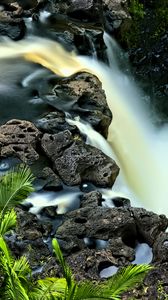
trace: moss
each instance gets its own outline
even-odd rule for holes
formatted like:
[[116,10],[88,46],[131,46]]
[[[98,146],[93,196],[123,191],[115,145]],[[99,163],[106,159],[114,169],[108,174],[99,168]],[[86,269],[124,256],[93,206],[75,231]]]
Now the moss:
[[144,8],[143,4],[138,1],[140,0],[130,0],[129,6],[128,9],[130,13],[131,14],[133,19],[142,18],[144,17]]
[[166,291],[165,291],[163,286],[163,282],[159,281],[158,284],[157,288],[158,298],[156,299],[161,300],[168,300],[168,296]]
[[157,38],[162,35],[167,31],[168,25],[168,0],[160,0],[158,4],[158,1],[154,9],[155,23],[155,29],[152,37],[155,38]]
[[121,41],[129,47],[136,47],[140,38],[141,29],[140,31],[141,25],[141,21],[143,20],[145,13],[143,4],[140,3],[139,0],[130,0],[128,6],[128,10],[131,16],[131,19],[128,19],[123,22],[121,26],[120,37],[121,35]]
[[152,6],[148,7],[148,2],[146,5],[141,3],[140,0],[129,0],[128,10],[131,16],[131,19],[125,20],[121,26],[119,36],[120,40],[124,47],[128,47],[129,48],[142,46],[148,48],[152,47],[152,45],[156,43],[159,38],[163,36],[166,32],[168,27],[168,0],[161,0],[153,2]]

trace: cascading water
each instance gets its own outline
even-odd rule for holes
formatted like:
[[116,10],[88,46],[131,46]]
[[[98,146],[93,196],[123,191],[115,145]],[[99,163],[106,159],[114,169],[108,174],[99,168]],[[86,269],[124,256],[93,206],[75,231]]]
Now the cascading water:
[[164,150],[160,141],[160,136],[152,124],[148,121],[149,117],[143,106],[139,95],[139,91],[136,87],[134,82],[122,75],[122,72],[116,72],[103,64],[87,57],[78,56],[74,53],[68,53],[57,43],[46,39],[38,38],[33,38],[18,42],[5,42],[0,45],[0,58],[8,58],[21,56],[30,61],[37,62],[59,75],[65,77],[81,71],[87,71],[97,76],[100,80],[105,91],[109,107],[113,114],[113,120],[109,128],[108,140],[112,148],[118,163],[122,171],[124,178],[131,189],[140,200],[144,201],[146,207],[160,213],[167,213],[168,208],[167,201],[168,194],[167,175],[167,164]]

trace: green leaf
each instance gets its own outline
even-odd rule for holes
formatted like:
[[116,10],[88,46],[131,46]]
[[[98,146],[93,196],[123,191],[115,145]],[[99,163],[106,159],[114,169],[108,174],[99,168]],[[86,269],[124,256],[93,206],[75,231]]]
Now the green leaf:
[[65,289],[66,291],[67,286],[66,279],[64,278],[46,278],[43,280],[38,280],[37,285],[30,294],[30,299],[33,300],[47,300],[64,299]]
[[0,212],[0,234],[3,235],[9,231],[16,226],[16,214],[14,210],[12,208],[12,210],[8,212],[3,216],[2,216]]
[[[6,243],[2,236],[0,236],[0,252],[1,250],[5,258],[7,263],[8,263],[8,264],[10,267],[13,262],[13,258],[12,255],[11,255]],[[3,268],[3,265],[2,266]]]
[[26,199],[29,194],[30,193],[34,191],[34,189],[32,185],[34,178],[29,167],[22,165],[15,169],[16,170],[11,171],[3,176],[0,180],[0,208],[2,212],[3,215],[7,208],[13,207],[17,204]]
[[149,265],[141,264],[143,265],[131,265],[123,269],[113,276],[108,281],[108,287],[110,291],[111,299],[116,300],[120,299],[120,295],[124,292],[132,288],[137,284],[141,282],[149,271],[153,269],[153,267]]
[[0,251],[2,252],[0,258],[0,263],[4,271],[5,275],[5,284],[3,292],[3,299],[6,300],[17,300],[15,299],[22,300],[29,300],[29,298],[17,275],[14,268],[15,264],[16,263],[11,255],[9,250],[2,236],[0,236]]
[[67,282],[68,289],[69,288],[71,288],[73,284],[74,283],[75,283],[74,279],[73,278],[72,272],[70,268],[66,263],[61,251],[60,248],[58,241],[55,239],[53,239],[52,242],[53,250],[62,268],[63,274]]

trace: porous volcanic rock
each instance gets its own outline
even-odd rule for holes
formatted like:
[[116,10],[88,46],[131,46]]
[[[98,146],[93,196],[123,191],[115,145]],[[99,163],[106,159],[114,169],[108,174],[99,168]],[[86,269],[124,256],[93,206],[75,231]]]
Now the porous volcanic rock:
[[83,181],[89,181],[99,186],[112,186],[118,174],[119,169],[115,162],[96,148],[86,144],[82,141],[80,137],[73,137],[70,131],[66,130],[66,131],[54,135],[44,134],[42,139],[41,144],[43,150],[48,157],[53,163],[53,167],[57,172],[63,181],[68,185],[75,185],[79,184]]
[[[68,262],[71,266],[78,279],[88,278],[97,279],[99,278],[99,272],[104,268],[111,265],[122,266],[128,264],[135,259],[135,247],[137,242],[145,242],[153,248],[153,259],[158,261],[159,251],[163,257],[164,262],[168,259],[167,244],[167,235],[163,233],[167,226],[168,219],[165,217],[157,215],[144,209],[132,208],[108,208],[100,206],[100,202],[101,194],[94,191],[87,194],[81,200],[81,208],[66,214],[63,223],[57,230],[55,236],[59,239],[62,250],[68,254]],[[104,240],[108,242],[102,249],[96,248],[96,241],[100,240]],[[91,249],[88,249],[89,246],[84,242],[84,238],[88,238],[95,242]],[[157,236],[160,236],[162,243],[157,240]],[[153,231],[153,225],[156,221],[155,230]],[[85,198],[87,202],[86,206],[84,205]],[[140,232],[139,226],[142,227]],[[162,261],[162,257],[160,257],[160,261]],[[156,265],[158,269],[159,263]]]
[[35,125],[28,121],[25,121],[14,119],[9,121],[4,125],[0,126],[0,156],[3,157],[15,156],[25,163],[29,163],[29,164],[35,161],[39,158],[39,156],[35,149],[40,136],[40,132],[39,131],[35,126]]
[[[83,120],[89,123],[99,132],[104,136],[107,137],[108,129],[112,118],[112,114],[108,107],[105,94],[102,88],[102,85],[98,78],[93,75],[86,73],[79,73],[81,74],[74,75],[68,78],[63,79],[53,78],[52,89],[50,81],[47,86],[47,84],[41,86],[41,91],[40,91],[42,99],[52,106],[64,112],[68,112],[74,116],[80,116],[82,120]],[[60,120],[64,117],[60,115],[59,119],[59,124],[64,122]],[[54,121],[51,123],[54,124]]]
[[48,133],[53,134],[58,133],[62,131],[68,130],[72,132],[75,132],[76,130],[76,126],[72,125],[68,125],[70,124],[65,121],[65,116],[64,112],[60,111],[53,111],[46,115],[36,121],[36,125],[39,130],[45,133]]

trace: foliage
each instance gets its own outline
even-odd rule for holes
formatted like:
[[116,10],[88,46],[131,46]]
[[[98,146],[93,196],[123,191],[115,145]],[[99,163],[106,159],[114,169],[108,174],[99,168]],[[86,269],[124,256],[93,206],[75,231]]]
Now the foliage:
[[34,189],[32,185],[33,179],[34,181],[34,177],[32,174],[30,169],[26,166],[20,165],[19,167],[14,170],[10,171],[0,178],[0,206],[1,214],[5,214],[6,210],[14,206],[24,200]]
[[0,266],[3,270],[3,280],[0,286],[0,291],[1,299],[6,300],[70,300],[109,299],[118,300],[123,292],[131,288],[142,280],[146,274],[152,268],[148,265],[130,266],[125,268],[109,279],[102,283],[96,284],[90,281],[78,282],[75,280],[70,268],[66,263],[56,239],[54,239],[52,243],[54,252],[63,271],[63,278],[49,278],[41,279],[34,283],[31,276],[31,270],[27,259],[23,256],[18,259],[14,259],[8,247],[3,235],[16,225],[16,215],[13,209],[9,212],[8,208],[23,200],[33,189],[32,185],[33,177],[28,167],[23,167],[15,171],[9,173],[1,179],[0,190],[0,201],[1,205],[0,224]]
[[137,18],[143,18],[144,16],[144,8],[143,4],[138,1],[140,0],[130,0],[129,9],[130,14],[131,14],[134,19]]
[[157,298],[159,300],[168,300],[168,296],[165,290],[164,291],[163,282],[161,281],[158,282],[157,291],[157,295],[158,293]]
[[154,32],[152,36],[153,38],[157,38],[166,32],[168,27],[168,1],[166,0],[161,0],[158,2],[156,2],[156,5],[154,9],[155,25]]
[[144,18],[145,14],[145,12],[143,4],[138,1],[140,0],[130,0],[128,3],[128,10],[131,16],[131,19],[127,19],[122,23],[120,32],[121,36],[121,41],[125,43],[129,47],[134,47],[138,43],[140,36],[140,31],[141,23]]

